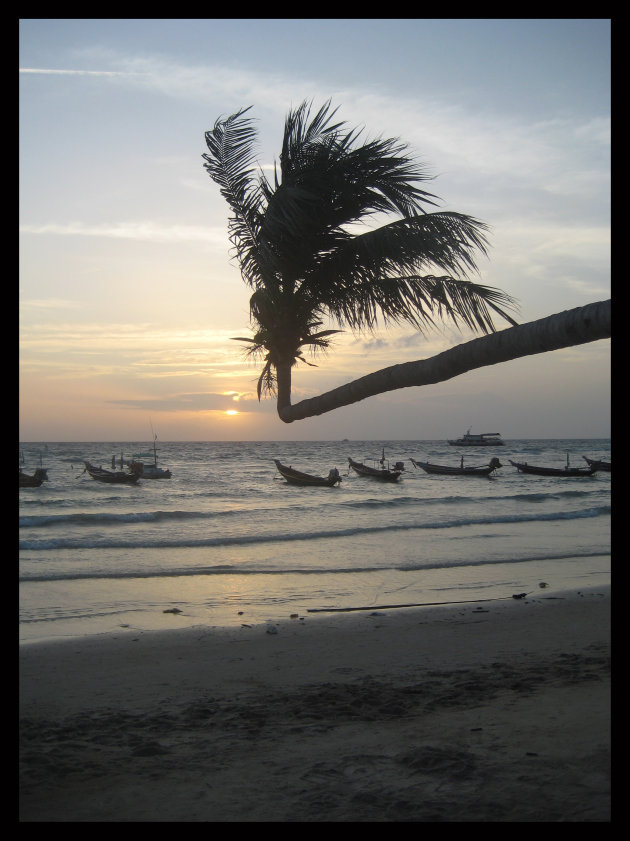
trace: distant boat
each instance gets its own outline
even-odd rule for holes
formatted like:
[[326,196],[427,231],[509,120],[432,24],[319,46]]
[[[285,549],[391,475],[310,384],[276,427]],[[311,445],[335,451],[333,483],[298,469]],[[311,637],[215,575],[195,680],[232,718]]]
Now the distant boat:
[[[170,470],[158,467],[157,460],[157,453],[156,444],[157,436],[154,436],[153,447],[153,452],[137,453],[132,455],[132,460],[127,463],[132,472],[137,473],[139,477],[149,479],[169,479],[173,476]],[[144,459],[153,459],[151,464],[145,463]]]
[[543,476],[572,477],[586,477],[593,476],[596,472],[594,468],[590,466],[587,468],[570,468],[567,454],[567,465],[563,468],[543,467],[531,466],[526,463],[520,463],[510,460],[510,463],[520,472],[527,474]]
[[493,433],[471,434],[469,429],[460,439],[448,440],[448,444],[455,446],[474,446],[478,447],[503,446],[504,442],[499,433]]
[[611,462],[590,459],[585,456],[581,456],[587,463],[590,466],[596,471],[611,472]]
[[114,484],[135,484],[140,478],[139,474],[135,473],[120,471],[109,471],[92,465],[85,460],[85,470],[82,472],[87,472],[95,480],[103,483]]
[[385,465],[384,448],[379,462],[380,467],[372,467],[363,463],[357,462],[348,457],[349,466],[359,475],[375,478],[385,481],[397,481],[404,470],[404,464],[401,462],[396,462],[393,470],[389,469],[389,462],[386,468]]
[[463,464],[458,467],[444,466],[432,464],[425,462],[417,462],[412,458],[411,460],[414,466],[422,469],[426,472],[432,474],[448,475],[467,476],[475,476],[488,477],[495,470],[503,466],[497,457],[493,457],[488,466],[470,466],[464,467]]
[[277,468],[281,475],[285,478],[288,483],[303,486],[322,486],[332,487],[337,484],[341,483],[342,479],[337,469],[333,467],[329,472],[328,477],[320,477],[305,473],[283,465],[279,460],[274,459]]

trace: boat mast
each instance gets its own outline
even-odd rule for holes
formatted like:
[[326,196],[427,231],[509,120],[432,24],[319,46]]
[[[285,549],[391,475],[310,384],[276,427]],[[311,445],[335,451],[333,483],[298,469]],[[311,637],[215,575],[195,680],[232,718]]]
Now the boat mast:
[[150,425],[153,439],[154,459],[154,465],[157,469],[157,453],[156,444],[157,436],[154,432],[154,430],[152,426],[152,422],[150,420]]

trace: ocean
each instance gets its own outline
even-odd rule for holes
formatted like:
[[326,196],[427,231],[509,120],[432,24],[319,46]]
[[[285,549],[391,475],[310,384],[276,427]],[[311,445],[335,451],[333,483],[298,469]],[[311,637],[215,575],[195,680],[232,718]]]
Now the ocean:
[[[381,610],[403,605],[436,604],[510,598],[521,593],[552,596],[555,591],[605,586],[610,580],[611,473],[598,473],[586,479],[520,475],[508,460],[563,467],[569,452],[571,466],[587,466],[581,456],[610,460],[610,440],[505,440],[505,446],[494,448],[456,448],[443,441],[198,442],[157,442],[159,465],[172,471],[172,479],[142,480],[135,486],[101,484],[84,472],[83,460],[110,469],[112,460],[152,447],[145,442],[20,444],[21,465],[28,474],[42,464],[50,478],[38,488],[19,490],[19,642],[199,626],[226,627],[283,621],[310,622],[339,609]],[[467,465],[486,464],[496,454],[504,465],[489,478],[429,475],[414,467],[410,459],[457,466],[463,454]],[[287,484],[275,468],[274,458],[305,472],[325,476],[335,466],[343,477],[339,487],[298,487]],[[347,458],[370,463],[382,455],[392,464],[402,460],[406,469],[397,483],[385,483],[349,472]]]

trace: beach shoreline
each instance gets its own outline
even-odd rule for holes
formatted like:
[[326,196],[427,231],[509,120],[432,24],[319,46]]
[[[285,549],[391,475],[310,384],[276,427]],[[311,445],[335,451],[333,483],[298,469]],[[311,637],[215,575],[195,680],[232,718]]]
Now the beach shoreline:
[[313,615],[236,628],[197,627],[179,630],[119,633],[20,646],[20,821],[97,822],[486,822],[557,821],[595,822],[610,821],[610,586],[587,590],[533,593],[522,599]]

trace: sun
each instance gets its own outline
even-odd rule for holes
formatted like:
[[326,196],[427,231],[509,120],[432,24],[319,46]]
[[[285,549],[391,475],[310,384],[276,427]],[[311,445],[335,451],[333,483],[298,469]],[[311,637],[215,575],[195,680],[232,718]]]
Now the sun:
[[230,416],[235,416],[239,414],[240,413],[236,410],[231,410],[233,409],[225,411],[227,412],[225,413]]

